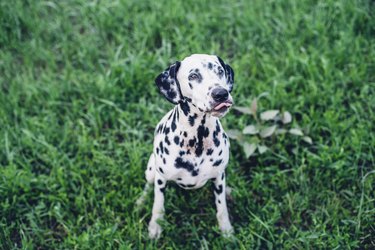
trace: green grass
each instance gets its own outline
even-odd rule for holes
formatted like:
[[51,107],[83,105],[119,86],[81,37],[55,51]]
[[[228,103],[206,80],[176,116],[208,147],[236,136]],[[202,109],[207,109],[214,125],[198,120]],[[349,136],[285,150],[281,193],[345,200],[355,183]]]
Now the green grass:
[[[375,247],[375,114],[375,7],[373,1],[302,1],[298,0],[270,1],[257,0],[247,1],[141,1],[137,0],[101,1],[1,1],[0,8],[0,249],[199,249],[369,249]],[[145,207],[139,211],[134,208],[145,182],[144,172],[152,147],[153,130],[159,120],[172,106],[158,94],[153,80],[168,64],[193,53],[219,54],[236,72],[233,96],[237,105],[247,106],[255,96],[266,91],[271,94],[260,102],[260,110],[275,109],[289,110],[294,118],[293,125],[308,130],[314,145],[307,145],[290,136],[267,142],[273,152],[246,159],[239,145],[232,141],[231,158],[227,172],[229,185],[233,188],[233,200],[228,202],[236,239],[228,240],[221,238],[217,225],[211,185],[195,191],[184,191],[170,184],[166,192],[166,212],[163,235],[157,242],[147,239],[147,224],[151,216],[152,194],[148,197]],[[233,111],[222,120],[226,129],[240,129],[254,121]]]

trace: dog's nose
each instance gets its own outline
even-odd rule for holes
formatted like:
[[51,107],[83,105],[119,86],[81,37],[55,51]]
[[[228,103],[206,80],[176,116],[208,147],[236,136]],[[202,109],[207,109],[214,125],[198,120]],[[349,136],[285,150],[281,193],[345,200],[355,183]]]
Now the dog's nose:
[[227,90],[223,88],[216,88],[212,90],[212,94],[211,95],[216,102],[222,102],[227,100],[229,94]]

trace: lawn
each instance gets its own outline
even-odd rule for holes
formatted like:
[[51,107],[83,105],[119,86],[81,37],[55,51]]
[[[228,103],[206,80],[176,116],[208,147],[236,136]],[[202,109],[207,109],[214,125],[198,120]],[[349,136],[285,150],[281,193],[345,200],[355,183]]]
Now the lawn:
[[[167,1],[116,0],[94,1],[75,0],[65,1],[12,1],[0,0],[0,249],[298,249],[375,249],[375,6],[373,1],[254,0],[224,1],[220,0],[194,1],[173,0]],[[144,172],[152,148],[153,132],[158,120],[173,106],[159,94],[154,82],[155,77],[172,62],[179,60],[193,53],[218,54],[235,70],[235,86],[232,94],[237,106],[250,106],[252,99],[265,92],[269,94],[259,100],[258,111],[273,109],[288,110],[293,116],[291,127],[299,127],[312,138],[312,145],[293,135],[283,135],[262,141],[270,149],[265,153],[252,155],[248,160],[237,141],[231,141],[231,158],[227,171],[228,185],[232,187],[232,199],[228,201],[230,217],[235,230],[234,239],[221,238],[216,219],[212,185],[193,191],[185,191],[170,183],[166,191],[164,232],[158,241],[148,240],[147,224],[151,216],[153,194],[149,195],[143,208],[137,209],[135,203],[145,185]],[[233,110],[221,120],[225,129],[241,129],[255,121],[252,117]]]

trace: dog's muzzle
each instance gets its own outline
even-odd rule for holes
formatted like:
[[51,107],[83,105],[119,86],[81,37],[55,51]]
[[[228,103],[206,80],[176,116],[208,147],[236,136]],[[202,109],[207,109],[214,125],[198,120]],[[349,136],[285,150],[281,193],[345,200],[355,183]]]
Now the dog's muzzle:
[[213,89],[211,95],[214,101],[212,112],[217,113],[219,114],[217,115],[223,114],[231,107],[233,103],[231,99],[230,97],[229,99],[229,92],[224,88],[220,88],[222,87]]

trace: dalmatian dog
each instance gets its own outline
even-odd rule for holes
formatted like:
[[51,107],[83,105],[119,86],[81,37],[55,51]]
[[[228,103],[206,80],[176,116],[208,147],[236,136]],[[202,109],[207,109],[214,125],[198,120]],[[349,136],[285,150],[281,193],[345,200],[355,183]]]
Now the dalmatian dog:
[[153,183],[154,186],[154,200],[151,218],[148,229],[150,238],[158,238],[163,231],[157,221],[163,218],[164,206],[164,194],[167,181],[174,181],[181,187],[185,189],[194,189],[202,187],[209,180],[213,180],[215,200],[217,211],[217,218],[221,232],[228,237],[233,231],[229,218],[226,201],[226,180],[225,171],[229,158],[229,140],[223,129],[219,119],[225,115],[234,102],[230,94],[234,83],[234,73],[231,67],[223,62],[221,58],[217,56],[201,54],[194,54],[171,65],[155,79],[156,85],[167,100],[176,106],[164,116],[157,126],[155,131],[153,152],[150,156],[145,174],[147,182],[143,196]]

